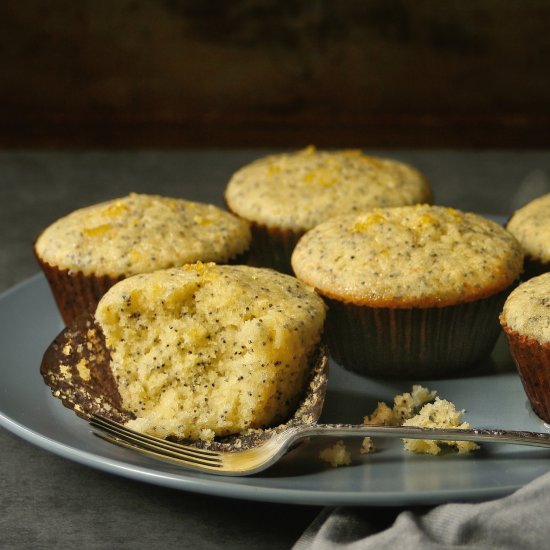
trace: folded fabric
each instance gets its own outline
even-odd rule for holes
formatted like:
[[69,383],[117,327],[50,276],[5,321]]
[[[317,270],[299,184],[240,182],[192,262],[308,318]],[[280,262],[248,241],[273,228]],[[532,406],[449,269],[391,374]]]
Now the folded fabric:
[[548,516],[550,509],[550,472],[536,479],[507,497],[480,503],[457,503],[441,505],[424,512],[404,511],[399,514],[392,525],[382,531],[372,522],[373,508],[325,508],[294,546],[294,550],[323,550],[327,549],[364,550],[395,548],[428,550],[459,548],[463,549],[496,550],[537,550],[550,547],[550,523]]

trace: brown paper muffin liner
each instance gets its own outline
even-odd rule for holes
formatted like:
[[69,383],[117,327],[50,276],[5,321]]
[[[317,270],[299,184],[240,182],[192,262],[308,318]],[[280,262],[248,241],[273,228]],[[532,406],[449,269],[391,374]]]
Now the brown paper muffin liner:
[[[35,256],[48,282],[58,309],[64,322],[67,326],[84,312],[94,312],[101,298],[112,286],[127,277],[123,275],[115,277],[105,275],[86,275],[81,272],[58,268],[42,260],[35,252]],[[248,264],[250,252],[248,250],[226,262],[233,265]]]
[[[247,257],[247,264],[256,267],[264,267],[271,268],[283,273],[294,275],[291,265],[291,259],[292,253],[298,241],[305,232],[269,226],[248,220],[251,232],[251,245]],[[226,202],[225,205],[228,211],[236,216],[240,217],[237,213],[232,210]]]
[[[40,372],[45,382],[50,388],[53,396],[61,400],[66,407],[72,410],[79,416],[86,419],[92,414],[97,414],[125,423],[134,417],[132,413],[124,409],[120,394],[110,366],[110,355],[101,330],[95,322],[92,314],[85,313],[74,320],[71,325],[65,328],[50,345],[43,356]],[[328,353],[324,345],[320,345],[310,358],[310,370],[304,393],[301,397],[294,414],[282,424],[209,441],[190,441],[174,438],[170,440],[193,445],[198,447],[222,450],[242,449],[254,447],[279,432],[290,426],[314,423],[320,418],[324,401],[328,378]]]
[[464,371],[490,355],[500,332],[498,316],[511,288],[480,300],[450,306],[423,308],[377,308],[340,302],[333,299],[326,299],[329,307],[326,328],[326,337],[330,352],[335,361],[347,369],[367,376],[418,380],[423,377],[438,378],[445,377],[457,371]]
[[303,233],[286,229],[270,227],[252,222],[251,227],[252,240],[249,259],[249,264],[258,267],[266,267],[274,269],[280,272],[293,275],[293,271],[291,265],[291,256],[296,244]]
[[101,297],[115,284],[124,278],[123,276],[117,277],[106,276],[86,275],[79,271],[73,271],[55,267],[37,257],[38,262],[48,282],[55,301],[65,325],[69,325],[77,317],[84,312],[94,312]]
[[84,313],[72,321],[56,338],[45,351],[40,368],[40,373],[55,397],[59,398],[66,407],[72,409],[79,416],[87,418],[92,414],[100,414],[122,423],[132,418],[132,414],[125,411],[122,406],[122,400],[110,367],[110,354],[105,342],[102,331],[96,326],[92,313]]
[[539,417],[546,422],[550,422],[550,344],[544,344],[510,329],[504,322],[502,328],[526,394],[532,408]]

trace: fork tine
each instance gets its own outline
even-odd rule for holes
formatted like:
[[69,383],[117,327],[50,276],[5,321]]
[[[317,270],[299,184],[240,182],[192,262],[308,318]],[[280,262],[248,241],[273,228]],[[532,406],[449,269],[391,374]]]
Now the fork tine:
[[114,431],[123,435],[128,435],[140,440],[161,446],[165,448],[171,449],[176,451],[184,449],[204,457],[209,456],[215,457],[220,456],[218,452],[206,449],[203,449],[182,444],[173,442],[133,430],[122,424],[102,416],[96,415],[92,415],[90,419],[90,424],[103,426],[107,429]]
[[201,471],[209,471],[213,473],[219,472],[221,466],[218,464],[212,464],[208,462],[203,463],[199,460],[192,458],[186,458],[182,455],[178,457],[172,456],[166,453],[166,451],[157,452],[148,448],[142,444],[137,444],[128,442],[117,436],[112,435],[107,432],[103,433],[95,430],[94,435],[110,443],[142,453],[153,457],[165,461]]
[[145,450],[151,454],[165,458],[169,458],[206,467],[221,467],[222,459],[221,455],[217,452],[175,443],[137,432],[128,428],[123,425],[109,419],[96,415],[92,415],[89,420],[90,425],[94,428],[96,435],[108,440],[134,449]]

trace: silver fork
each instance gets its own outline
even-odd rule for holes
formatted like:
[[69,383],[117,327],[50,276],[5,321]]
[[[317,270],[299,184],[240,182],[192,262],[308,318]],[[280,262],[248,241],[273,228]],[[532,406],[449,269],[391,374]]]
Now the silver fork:
[[89,422],[95,434],[108,441],[169,462],[175,463],[189,469],[224,475],[243,476],[257,473],[269,467],[281,458],[293,444],[302,439],[315,436],[360,437],[386,437],[437,440],[503,443],[545,447],[550,447],[550,433],[488,429],[435,429],[431,428],[375,426],[340,424],[305,424],[290,427],[278,433],[274,433],[269,439],[250,449],[225,451],[210,450],[171,442],[134,431],[119,423],[98,415],[90,415]]

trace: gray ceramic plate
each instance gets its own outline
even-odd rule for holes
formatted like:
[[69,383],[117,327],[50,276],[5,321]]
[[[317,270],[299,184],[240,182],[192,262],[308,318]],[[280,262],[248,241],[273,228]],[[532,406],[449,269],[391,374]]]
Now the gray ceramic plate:
[[[303,445],[289,454],[277,465],[263,474],[247,478],[223,477],[189,472],[104,442],[91,434],[87,424],[53,398],[41,379],[39,366],[43,352],[62,327],[45,279],[39,274],[0,296],[0,424],[17,435],[41,447],[71,460],[115,474],[177,489],[252,500],[323,505],[392,505],[431,504],[451,501],[486,499],[508,494],[550,469],[550,451],[520,446],[488,445],[473,455],[432,457],[404,453],[399,441],[378,441],[378,453],[370,455],[355,454],[355,465],[336,469],[330,468],[318,459],[319,448],[327,445],[326,441]],[[546,426],[531,413],[519,380],[504,344],[500,340],[490,361],[463,378],[423,382],[427,386],[466,410],[465,417],[472,425],[535,430],[548,430]],[[323,416],[324,421],[357,423],[382,400],[390,402],[394,395],[411,389],[407,382],[382,382],[362,378],[331,365],[329,389]],[[349,443],[354,449],[360,444],[357,440]]]

